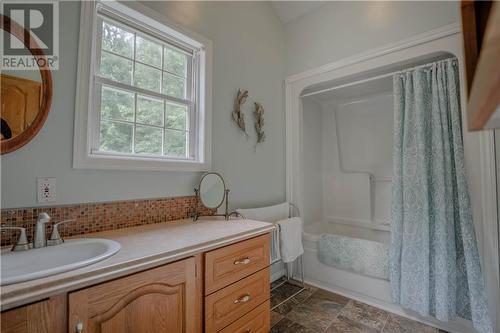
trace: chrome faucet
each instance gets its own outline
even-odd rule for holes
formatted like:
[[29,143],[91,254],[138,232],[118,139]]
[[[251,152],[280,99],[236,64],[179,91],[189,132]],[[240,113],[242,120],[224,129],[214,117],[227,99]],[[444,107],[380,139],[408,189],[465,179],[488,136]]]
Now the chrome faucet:
[[12,251],[22,251],[31,249],[32,245],[32,244],[28,242],[26,234],[26,229],[22,227],[10,226],[1,225],[0,230],[19,230],[20,232],[19,236],[16,242],[12,247]]
[[64,220],[53,224],[52,228],[52,232],[46,244],[50,246],[62,244],[65,240],[60,236],[59,231],[58,229],[59,225],[70,222],[73,222],[77,220],[75,219],[67,219],[69,220]]
[[34,248],[39,248],[47,246],[47,241],[46,237],[45,224],[49,222],[51,218],[47,213],[43,212],[38,215],[36,223],[36,226],[33,245]]

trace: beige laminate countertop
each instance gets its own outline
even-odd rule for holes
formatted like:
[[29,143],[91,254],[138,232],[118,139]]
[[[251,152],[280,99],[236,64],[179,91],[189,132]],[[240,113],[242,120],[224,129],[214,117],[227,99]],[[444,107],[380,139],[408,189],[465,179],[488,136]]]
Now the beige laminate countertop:
[[94,264],[75,270],[34,280],[1,287],[1,311],[5,310],[56,295],[85,287],[185,258],[236,242],[270,232],[274,228],[273,224],[258,221],[242,219],[233,219],[227,220],[215,218],[205,218],[197,221],[187,220],[168,222],[102,232],[84,235],[77,238],[104,238],[114,240],[121,244],[121,250],[109,258]]

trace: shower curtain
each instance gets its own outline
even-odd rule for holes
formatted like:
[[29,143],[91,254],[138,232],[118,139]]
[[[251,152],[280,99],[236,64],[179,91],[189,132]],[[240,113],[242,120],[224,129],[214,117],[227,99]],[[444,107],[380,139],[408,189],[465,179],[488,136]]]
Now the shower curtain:
[[395,74],[393,79],[394,87],[395,124],[393,154],[392,209],[392,224],[389,274],[393,301],[405,308],[446,322],[459,317],[471,320],[478,332],[492,332],[487,306],[473,222],[464,162],[458,69],[455,59],[448,59]]

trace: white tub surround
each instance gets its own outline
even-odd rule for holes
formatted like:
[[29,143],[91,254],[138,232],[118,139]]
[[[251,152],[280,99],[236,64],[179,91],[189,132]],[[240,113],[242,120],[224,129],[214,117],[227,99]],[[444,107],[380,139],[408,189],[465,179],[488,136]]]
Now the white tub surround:
[[189,220],[183,220],[115,230],[85,235],[85,237],[110,239],[119,242],[122,248],[115,255],[98,263],[75,270],[31,281],[3,286],[1,296],[1,307],[2,311],[52,296],[86,287],[182,259],[216,248],[232,243],[267,233],[275,227],[269,223],[240,219],[234,219],[228,220],[211,218],[201,219],[196,222]]
[[[306,281],[397,312],[420,321],[433,321],[406,313],[391,303],[388,282],[325,265],[318,261],[316,240],[323,232],[363,239],[378,238],[389,238],[392,164],[391,150],[392,146],[392,73],[447,57],[456,57],[459,69],[461,96],[461,105],[466,105],[463,69],[462,39],[459,25],[449,25],[391,44],[288,77],[286,81],[286,108],[287,200],[297,205],[303,213],[304,226],[304,268]],[[496,225],[496,205],[491,200],[495,182],[494,167],[492,134],[486,133],[464,133],[464,152],[474,220],[485,276],[490,312],[494,318],[499,313],[500,305],[498,298],[498,236]],[[455,322],[441,327],[451,332],[470,332],[472,327],[469,322]],[[370,133],[358,132],[359,128],[367,128]],[[464,107],[462,119],[466,119]]]

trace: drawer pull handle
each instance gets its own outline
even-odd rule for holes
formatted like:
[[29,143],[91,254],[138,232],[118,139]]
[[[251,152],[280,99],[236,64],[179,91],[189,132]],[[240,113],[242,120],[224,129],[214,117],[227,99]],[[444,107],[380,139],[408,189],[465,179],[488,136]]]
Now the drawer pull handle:
[[234,300],[234,304],[243,303],[248,302],[251,298],[252,297],[248,294],[247,294],[243,296],[238,299]]
[[78,322],[75,327],[75,329],[76,333],[82,333],[83,331],[83,324],[82,322]]
[[246,265],[250,263],[251,261],[251,259],[247,257],[246,258],[239,260],[234,261],[234,265]]

